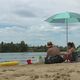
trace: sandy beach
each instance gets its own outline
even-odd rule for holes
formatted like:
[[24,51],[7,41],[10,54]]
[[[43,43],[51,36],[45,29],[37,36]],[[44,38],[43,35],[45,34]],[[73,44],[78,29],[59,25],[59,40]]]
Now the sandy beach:
[[59,64],[37,64],[23,65],[12,66],[0,67],[0,80],[80,80],[80,63],[63,63]]

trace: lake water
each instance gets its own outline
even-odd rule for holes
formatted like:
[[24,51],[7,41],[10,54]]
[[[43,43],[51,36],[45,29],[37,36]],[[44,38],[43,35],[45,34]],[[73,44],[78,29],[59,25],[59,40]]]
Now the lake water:
[[24,64],[25,64],[27,59],[32,58],[39,59],[40,56],[45,57],[46,56],[46,52],[23,52],[21,53],[0,53],[0,62],[8,61],[12,61],[17,60]]

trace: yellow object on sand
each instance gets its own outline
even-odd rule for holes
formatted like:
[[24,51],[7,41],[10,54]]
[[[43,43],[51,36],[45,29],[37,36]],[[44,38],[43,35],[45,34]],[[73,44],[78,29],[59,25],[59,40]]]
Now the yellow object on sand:
[[19,64],[19,61],[11,61],[7,62],[0,62],[0,66],[13,66]]

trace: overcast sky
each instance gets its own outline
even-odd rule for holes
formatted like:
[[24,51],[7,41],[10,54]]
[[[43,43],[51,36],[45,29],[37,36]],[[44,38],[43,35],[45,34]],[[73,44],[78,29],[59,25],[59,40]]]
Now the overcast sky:
[[[6,42],[10,42],[12,41],[16,43],[17,42],[19,42],[23,40],[24,41],[30,45],[38,45],[45,44],[49,41],[51,41],[55,44],[57,45],[61,45],[65,46],[66,44],[66,42],[65,37],[66,39],[65,32],[65,26],[63,27],[59,26],[55,26],[51,24],[44,21],[44,20],[53,15],[57,13],[68,11],[71,12],[75,12],[80,13],[80,0],[0,0],[0,42],[2,41]],[[80,45],[80,26],[79,24],[77,25],[69,26],[69,41],[73,41],[76,45]]]

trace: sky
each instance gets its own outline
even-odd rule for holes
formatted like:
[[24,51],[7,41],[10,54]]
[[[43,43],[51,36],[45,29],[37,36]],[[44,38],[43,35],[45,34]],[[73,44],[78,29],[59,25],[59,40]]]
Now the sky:
[[[48,41],[52,41],[54,43],[52,44],[63,46],[67,45],[66,44],[66,31],[65,33],[66,29],[65,26],[61,27],[63,26],[58,26],[51,24],[47,22],[45,22],[46,19],[53,15],[57,13],[68,11],[71,12],[75,12],[80,13],[80,0],[0,0],[0,42],[4,41],[5,42],[9,42],[14,41],[12,42],[17,43],[21,41],[25,41],[27,44],[32,45],[43,45],[47,43]],[[80,24],[75,25],[75,24],[73,25],[69,25],[69,41],[74,42],[76,46],[79,45],[80,45]]]

